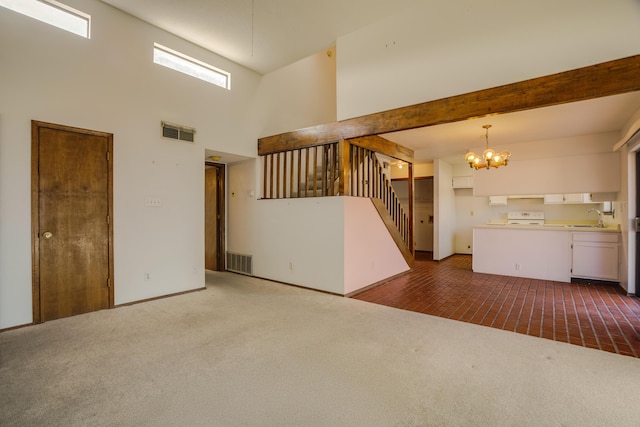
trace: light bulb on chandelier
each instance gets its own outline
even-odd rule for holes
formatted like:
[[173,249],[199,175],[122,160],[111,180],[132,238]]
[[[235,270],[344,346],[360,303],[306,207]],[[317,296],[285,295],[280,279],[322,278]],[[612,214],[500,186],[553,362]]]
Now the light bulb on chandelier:
[[481,126],[486,130],[485,135],[486,148],[481,156],[478,155],[470,151],[465,155],[465,160],[471,168],[479,169],[484,168],[488,169],[492,167],[497,168],[501,166],[506,166],[511,155],[510,151],[503,151],[497,154],[494,149],[489,148],[488,141],[488,131],[491,125]]

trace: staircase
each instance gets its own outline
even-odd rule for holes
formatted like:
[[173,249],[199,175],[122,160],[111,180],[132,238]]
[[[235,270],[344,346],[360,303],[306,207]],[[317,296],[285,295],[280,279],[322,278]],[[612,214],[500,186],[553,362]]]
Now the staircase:
[[[263,158],[263,199],[276,199],[341,196],[364,197],[371,199],[393,239],[410,267],[414,265],[412,199],[413,179],[412,174],[413,152],[379,137],[368,137],[317,145],[305,146],[271,152],[267,147],[259,147],[259,153]],[[391,185],[390,171],[380,162],[380,156],[394,158],[395,154],[408,165],[410,187],[409,208],[406,212]]]

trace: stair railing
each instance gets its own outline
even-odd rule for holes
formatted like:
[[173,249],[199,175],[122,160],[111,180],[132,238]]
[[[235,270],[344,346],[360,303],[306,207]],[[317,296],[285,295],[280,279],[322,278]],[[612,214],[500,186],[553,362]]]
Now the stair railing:
[[321,197],[338,195],[337,189],[338,171],[338,142],[289,150],[263,155],[263,198],[268,199],[310,197]]
[[[271,199],[338,196],[350,196],[371,198],[379,211],[385,211],[390,216],[383,219],[390,231],[396,229],[398,234],[393,236],[399,246],[404,245],[403,254],[407,259],[413,258],[413,202],[412,184],[409,188],[409,207],[405,210],[391,184],[391,179],[378,158],[376,146],[380,144],[384,155],[393,156],[389,152],[404,152],[396,147],[389,148],[388,141],[375,138],[358,142],[345,140],[315,145],[308,145],[286,149],[277,149],[259,148],[259,153],[263,158],[263,178],[262,199]],[[412,181],[412,162],[407,162],[410,183]],[[413,158],[412,151],[410,156],[402,154],[406,161]]]
[[411,249],[412,241],[412,227],[410,221],[411,216],[402,205],[400,199],[392,187],[390,177],[386,172],[375,152],[366,148],[358,146],[351,146],[351,159],[350,163],[351,167],[350,194],[357,197],[365,197],[379,199],[383,204],[390,216],[393,223],[397,229],[407,247]]

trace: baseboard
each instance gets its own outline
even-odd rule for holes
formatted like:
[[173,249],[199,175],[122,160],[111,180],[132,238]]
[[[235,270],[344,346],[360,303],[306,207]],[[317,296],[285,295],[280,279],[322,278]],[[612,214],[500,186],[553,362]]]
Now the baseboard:
[[253,275],[248,275],[241,273],[233,271],[227,271],[228,273],[233,274],[237,274],[255,278],[258,279],[268,281],[274,283],[290,286],[302,289],[314,291],[331,295],[339,296],[343,296],[343,294],[309,287],[290,283],[285,282]]
[[159,296],[146,299],[133,301],[116,305],[111,308],[115,308],[127,306],[134,305],[151,301],[167,298],[173,297],[194,292],[202,291],[206,289],[206,287],[201,287],[203,288],[198,288],[190,290],[164,295]]
[[19,325],[14,326],[6,328],[0,329],[0,333],[1,333],[13,330],[35,325],[35,323],[31,322],[33,323],[30,323]]
[[351,292],[344,295],[345,297],[350,298],[358,294],[378,286],[388,282],[406,274],[412,271],[412,269],[409,269],[409,270],[402,272],[369,285],[365,287]]

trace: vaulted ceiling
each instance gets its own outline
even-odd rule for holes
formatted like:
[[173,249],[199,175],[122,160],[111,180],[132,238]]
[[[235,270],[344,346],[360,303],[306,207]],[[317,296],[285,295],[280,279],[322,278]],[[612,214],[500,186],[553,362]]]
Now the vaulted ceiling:
[[[415,4],[418,0],[333,0],[313,1],[291,0],[156,0],[101,0],[108,4],[262,74],[267,73],[334,45],[339,37],[353,32],[390,14]],[[523,143],[539,140],[564,138],[572,136],[619,131],[632,114],[640,108],[640,93],[632,93],[551,107],[478,119],[385,134],[386,138],[413,149],[418,161],[428,161],[438,157],[456,163],[468,149],[482,146],[484,131],[481,126],[488,123],[494,125],[489,134],[492,145]]]

